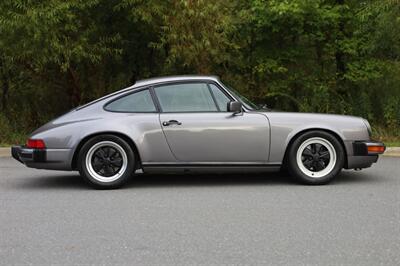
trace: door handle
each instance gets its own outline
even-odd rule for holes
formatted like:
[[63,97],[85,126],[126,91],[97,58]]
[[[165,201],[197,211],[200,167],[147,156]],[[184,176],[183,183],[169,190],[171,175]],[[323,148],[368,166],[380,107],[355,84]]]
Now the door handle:
[[163,124],[163,126],[167,126],[172,125],[172,124],[181,125],[182,123],[176,120],[168,120],[170,121],[165,121],[161,124]]

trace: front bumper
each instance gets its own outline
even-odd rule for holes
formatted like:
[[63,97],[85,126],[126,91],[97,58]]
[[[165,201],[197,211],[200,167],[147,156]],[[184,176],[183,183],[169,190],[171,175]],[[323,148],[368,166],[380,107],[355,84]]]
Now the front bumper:
[[354,156],[370,156],[382,154],[386,150],[386,146],[382,142],[370,141],[357,141],[353,143],[353,152]]
[[34,163],[42,163],[46,162],[47,158],[47,156],[46,149],[33,149],[27,148],[24,146],[12,146],[11,151],[12,157],[20,162],[25,164]]
[[384,153],[386,147],[383,142],[369,141],[356,141],[352,143],[353,153],[349,154],[347,160],[347,169],[358,169],[367,168],[371,166],[372,164],[377,162],[380,154]]

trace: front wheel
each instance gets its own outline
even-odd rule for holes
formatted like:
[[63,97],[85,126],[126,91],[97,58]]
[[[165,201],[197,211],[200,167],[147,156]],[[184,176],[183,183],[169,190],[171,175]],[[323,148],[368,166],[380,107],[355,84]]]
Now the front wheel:
[[345,154],[342,146],[335,136],[323,131],[311,131],[303,134],[293,141],[289,149],[287,161],[289,172],[300,181],[303,183],[315,185],[325,184],[331,181],[334,177],[338,175],[343,167]]
[[78,168],[81,175],[87,183],[98,189],[103,189],[116,188],[122,186],[127,181],[134,171],[134,164],[135,160],[134,153],[128,143],[119,137],[112,135],[100,135],[91,139],[84,144],[79,153],[78,162]]

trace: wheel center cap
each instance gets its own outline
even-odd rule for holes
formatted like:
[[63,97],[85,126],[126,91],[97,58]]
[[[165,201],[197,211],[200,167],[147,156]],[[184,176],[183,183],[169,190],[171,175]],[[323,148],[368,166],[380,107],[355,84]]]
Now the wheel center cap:
[[314,154],[313,157],[313,158],[314,161],[318,161],[320,157],[319,156],[318,154]]

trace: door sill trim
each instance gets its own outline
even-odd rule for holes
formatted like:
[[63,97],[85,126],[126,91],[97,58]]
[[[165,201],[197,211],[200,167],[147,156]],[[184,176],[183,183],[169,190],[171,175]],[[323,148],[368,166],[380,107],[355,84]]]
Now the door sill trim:
[[279,171],[282,164],[278,163],[269,164],[261,163],[263,164],[234,163],[236,164],[228,163],[211,163],[193,163],[187,164],[175,163],[161,164],[152,163],[148,164],[142,164],[143,172],[157,172],[161,173],[168,172],[181,172],[185,173],[198,172],[209,172],[214,173],[221,172],[219,173],[236,172],[260,172]]
[[279,163],[267,163],[269,164],[263,163],[142,163],[143,168],[144,167],[275,167],[279,166],[279,167],[283,164]]

